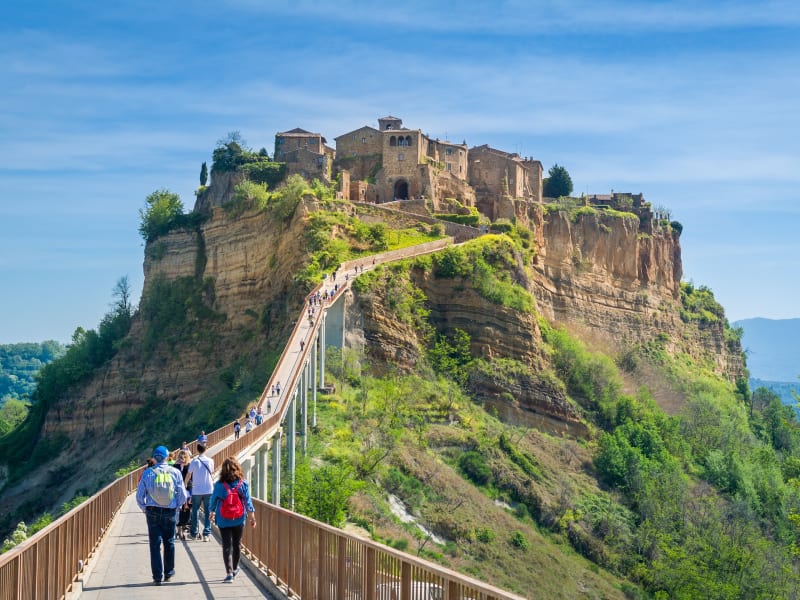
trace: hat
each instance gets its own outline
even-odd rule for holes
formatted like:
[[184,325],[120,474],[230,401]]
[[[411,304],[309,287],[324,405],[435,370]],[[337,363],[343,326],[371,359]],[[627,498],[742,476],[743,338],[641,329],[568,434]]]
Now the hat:
[[154,449],[153,453],[153,457],[158,460],[161,461],[165,460],[169,454],[169,450],[164,446],[159,446]]

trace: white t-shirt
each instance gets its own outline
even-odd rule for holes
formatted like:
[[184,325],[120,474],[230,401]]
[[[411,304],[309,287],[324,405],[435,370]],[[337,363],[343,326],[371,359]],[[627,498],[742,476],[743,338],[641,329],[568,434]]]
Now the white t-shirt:
[[212,474],[214,470],[214,461],[203,455],[199,455],[192,460],[189,466],[189,472],[192,479],[192,495],[199,495],[212,494],[214,485]]

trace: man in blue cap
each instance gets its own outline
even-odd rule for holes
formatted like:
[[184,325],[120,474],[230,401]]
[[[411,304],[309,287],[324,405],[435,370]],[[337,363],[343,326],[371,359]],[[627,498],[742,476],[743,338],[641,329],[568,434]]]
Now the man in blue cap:
[[[157,463],[153,466],[145,469],[137,487],[136,500],[139,507],[146,515],[148,530],[152,576],[155,585],[161,585],[162,579],[167,582],[174,576],[175,552],[174,545],[177,511],[188,499],[181,472],[166,463],[169,452],[165,445],[154,448],[153,457]],[[162,540],[164,545],[163,558],[162,563],[161,548]]]

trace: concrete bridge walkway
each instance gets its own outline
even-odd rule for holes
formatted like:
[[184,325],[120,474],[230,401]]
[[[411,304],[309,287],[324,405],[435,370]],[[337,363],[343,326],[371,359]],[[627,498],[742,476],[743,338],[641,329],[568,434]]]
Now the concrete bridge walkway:
[[175,578],[158,586],[153,585],[149,560],[148,537],[145,516],[136,505],[135,496],[130,495],[112,524],[101,545],[90,574],[84,581],[81,600],[103,600],[194,599],[235,598],[243,600],[250,599],[277,598],[270,595],[247,570],[247,565],[242,561],[242,570],[233,583],[222,583],[226,573],[223,563],[221,544],[213,535],[209,542],[175,540]]

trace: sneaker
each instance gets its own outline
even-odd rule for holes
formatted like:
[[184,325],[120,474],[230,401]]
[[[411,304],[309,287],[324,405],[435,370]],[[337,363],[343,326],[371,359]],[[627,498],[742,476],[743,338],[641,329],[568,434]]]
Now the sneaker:
[[[234,575],[231,573],[230,573],[224,578],[223,583],[232,583],[234,579]],[[159,584],[161,583],[159,582],[158,582]]]
[[160,580],[153,580],[153,585],[157,586],[161,586],[162,585],[162,581]]
[[208,542],[210,541],[210,537],[207,535],[203,536],[203,542]]
[[203,537],[199,534],[195,535],[193,535],[192,538],[197,541],[200,541],[202,538]]
[[240,567],[237,567],[233,572],[232,574],[234,579],[239,573],[241,569]]
[[168,582],[174,577],[175,573],[174,571],[170,573],[165,575],[164,580],[164,582]]

